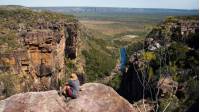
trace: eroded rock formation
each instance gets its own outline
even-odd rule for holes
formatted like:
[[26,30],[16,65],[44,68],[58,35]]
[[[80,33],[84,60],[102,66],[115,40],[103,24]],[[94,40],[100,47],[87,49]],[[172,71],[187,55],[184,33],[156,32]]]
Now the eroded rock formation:
[[190,47],[198,49],[198,41],[194,41],[199,39],[195,37],[198,37],[199,33],[199,23],[198,18],[194,17],[179,17],[173,18],[175,17],[170,17],[161,24],[152,30],[146,38],[145,41],[145,48],[151,51],[153,51],[161,47],[162,46],[169,46],[169,45],[172,41],[176,41],[183,42],[189,45]]
[[[129,60],[128,67],[127,65],[128,70],[122,77],[122,81],[119,90],[119,94],[125,98],[130,102],[134,102],[134,105],[139,108],[141,112],[144,111],[157,111],[155,110],[164,111],[189,111],[193,110],[198,109],[196,105],[199,98],[198,93],[198,80],[198,67],[199,31],[199,24],[198,17],[171,17],[166,20],[154,28],[152,30],[145,39],[144,47],[137,51],[133,53]],[[152,99],[148,101],[144,99]],[[147,108],[141,108],[144,107],[145,104]]]
[[[77,50],[78,38],[78,29],[79,23],[75,20],[70,20],[70,18],[66,16],[66,17],[62,15],[51,13],[38,12],[34,12],[30,10],[22,10],[18,9],[15,11],[8,11],[9,14],[14,14],[10,16],[4,15],[0,17],[9,22],[14,20],[13,24],[8,24],[8,23],[4,25],[2,21],[2,25],[6,30],[7,28],[6,32],[2,31],[1,36],[10,36],[9,33],[13,31],[13,37],[19,45],[17,49],[10,51],[0,53],[0,73],[4,74],[7,73],[19,76],[20,77],[28,77],[30,82],[29,91],[40,91],[42,90],[57,89],[63,77],[66,77],[65,72],[65,58],[75,59],[77,54],[76,55]],[[28,84],[21,85],[24,81],[20,85],[21,92],[25,91],[23,86]],[[24,17],[30,17],[30,21],[29,19]],[[1,11],[6,12],[7,10]]]
[[73,99],[67,102],[64,102],[64,99],[58,95],[57,91],[53,90],[54,91],[39,92],[35,92],[23,93],[12,96],[4,100],[0,101],[0,111],[7,112],[20,112],[24,111],[39,112],[138,112],[136,109],[123,98],[120,96],[111,88],[102,84],[94,83],[86,83],[81,87],[83,91],[80,91],[79,96],[77,99]]

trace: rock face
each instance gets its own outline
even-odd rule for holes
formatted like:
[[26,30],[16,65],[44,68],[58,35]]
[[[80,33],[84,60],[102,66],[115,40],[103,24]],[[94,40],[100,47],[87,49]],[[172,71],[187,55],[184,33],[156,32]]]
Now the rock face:
[[[54,26],[56,25],[61,26],[53,29],[52,30],[50,26],[45,29],[34,29],[34,31],[22,32],[25,33],[18,38],[20,39],[22,46],[23,44],[22,50],[17,50],[7,54],[1,54],[0,61],[1,59],[1,65],[3,65],[1,69],[2,72],[11,72],[15,74],[19,74],[23,73],[30,74],[34,79],[34,84],[40,87],[35,87],[39,90],[43,90],[45,88],[56,87],[51,85],[53,80],[54,83],[56,81],[63,76],[65,72],[64,70],[65,64],[64,60],[65,56],[69,56],[74,55],[71,57],[75,58],[76,56],[77,32],[77,28],[76,24],[72,23],[73,24],[62,24],[56,23],[52,25]],[[48,83],[39,84],[41,83],[41,82],[38,78],[43,81]],[[48,76],[52,76],[53,77],[48,77]],[[70,44],[67,43],[72,43]]]
[[23,93],[12,96],[4,100],[0,101],[0,111],[3,112],[20,112],[24,111],[24,112],[28,111],[35,112],[138,112],[132,106],[131,104],[130,104],[124,99],[120,96],[111,88],[102,84],[92,83],[87,83],[82,86],[82,91],[80,91],[79,96],[77,99],[73,99],[66,103],[65,103],[63,98],[59,96],[55,90],[44,92],[35,92]]
[[[76,58],[77,47],[78,39],[78,22],[74,20],[75,21],[71,21],[66,17],[62,17],[64,16],[52,13],[43,13],[26,10],[8,11],[4,10],[5,13],[9,13],[13,14],[9,16],[3,15],[0,18],[7,20],[8,22],[16,19],[12,18],[18,18],[14,24],[5,24],[8,26],[4,26],[3,21],[2,24],[3,28],[7,28],[9,32],[3,32],[2,35],[6,35],[6,33],[13,32],[14,37],[20,45],[18,49],[5,53],[0,53],[0,73],[5,74],[3,73],[8,73],[20,76],[22,74],[26,74],[25,78],[26,76],[33,80],[29,81],[31,85],[29,88],[29,91],[39,91],[53,89],[58,88],[60,81],[65,77],[65,57],[68,57],[72,59]],[[27,19],[23,17],[26,16],[32,18],[29,22]],[[23,85],[20,86],[22,92],[27,90],[23,89]],[[19,24],[17,20],[21,22]]]
[[40,92],[35,92],[23,93],[15,95],[10,97],[5,100],[2,100],[0,103],[0,111],[3,112],[64,112],[68,111],[68,110],[65,103],[61,97],[57,94],[57,91],[52,90],[54,91]]
[[[192,49],[197,49],[199,44],[198,37],[199,22],[197,17],[172,17],[165,20],[165,21],[154,28],[152,30],[147,36],[145,40],[144,50],[140,50],[134,53],[130,57],[128,65],[128,70],[126,74],[122,76],[122,80],[119,91],[119,94],[124,97],[130,102],[137,101],[143,98],[143,91],[144,87],[143,85],[147,86],[144,91],[145,97],[146,97],[150,96],[151,92],[149,90],[159,87],[157,87],[153,85],[160,85],[159,89],[161,89],[163,93],[163,94],[168,93],[172,93],[172,94],[176,93],[177,88],[178,86],[177,82],[174,81],[170,78],[166,78],[166,80],[160,78],[158,82],[156,77],[151,77],[152,74],[157,75],[157,70],[159,70],[159,66],[163,66],[166,62],[162,65],[160,65],[156,62],[160,63],[159,59],[162,57],[161,61],[162,60],[166,59],[165,60],[169,61],[170,59],[171,58],[167,59],[166,56],[161,56],[160,57],[156,54],[162,54],[157,52],[161,49],[165,48],[166,49],[170,47],[172,43],[176,42],[178,43],[182,43],[187,45]],[[146,53],[151,57],[158,57],[160,58],[152,59],[145,59],[145,53]],[[150,78],[153,80],[152,84],[154,87],[149,87],[147,82]],[[167,55],[168,52],[163,53]],[[144,79],[144,84],[143,82]]]
[[128,70],[125,75],[122,76],[122,80],[119,90],[119,94],[125,98],[130,102],[136,101],[140,100],[143,96],[143,87],[141,82],[142,78],[142,74],[140,70],[137,69],[135,64],[131,63],[129,66]]
[[161,47],[162,46],[169,46],[169,45],[172,41],[176,41],[183,42],[187,44],[191,47],[194,48],[198,48],[198,42],[196,41],[199,33],[199,23],[198,18],[194,17],[175,17],[177,18],[170,17],[161,24],[152,30],[146,38],[145,41],[145,48],[148,50],[153,51]]
[[[154,28],[152,30],[145,39],[145,43],[144,48],[141,46],[141,50],[134,52],[130,58],[127,66],[128,70],[122,77],[121,84],[119,90],[119,94],[125,98],[130,102],[134,102],[139,110],[144,111],[144,104],[147,105],[147,110],[151,111],[155,111],[154,109],[158,108],[160,112],[161,111],[181,111],[180,112],[187,110],[190,105],[193,105],[197,109],[195,105],[199,98],[198,93],[198,83],[199,81],[197,77],[199,76],[194,73],[198,73],[199,39],[199,24],[198,17],[194,16],[190,17],[171,17],[166,20]],[[145,99],[151,99],[151,101],[145,101]],[[192,102],[185,104],[183,102]],[[171,104],[167,105],[170,101]],[[194,58],[191,60],[187,59]]]

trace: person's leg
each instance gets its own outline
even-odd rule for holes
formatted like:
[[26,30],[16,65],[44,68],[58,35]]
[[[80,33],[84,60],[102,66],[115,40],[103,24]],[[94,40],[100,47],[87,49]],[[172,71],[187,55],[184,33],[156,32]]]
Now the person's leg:
[[62,90],[64,94],[66,94],[67,88],[67,86],[64,86],[63,90]]
[[59,92],[58,93],[60,94],[58,95],[63,95],[63,96],[67,97],[67,86],[66,85],[62,88],[61,86]]
[[71,86],[65,85],[62,90],[62,94],[65,98],[64,101],[67,102],[70,100],[71,100],[72,92],[71,88],[69,87]]
[[67,96],[72,97],[72,88],[71,90],[70,86],[67,86],[66,88]]

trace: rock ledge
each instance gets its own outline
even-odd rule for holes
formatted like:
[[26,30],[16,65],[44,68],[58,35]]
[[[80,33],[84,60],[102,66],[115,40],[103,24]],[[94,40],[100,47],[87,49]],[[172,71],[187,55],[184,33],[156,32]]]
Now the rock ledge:
[[106,86],[102,84],[94,83],[87,83],[82,86],[81,87],[82,91],[80,91],[79,96],[77,99],[70,100],[70,101],[66,103],[63,98],[58,95],[57,91],[53,90],[52,91],[40,92],[34,92],[22,93],[14,95],[4,100],[0,101],[0,112],[136,112],[136,111],[130,103],[120,96],[110,87]]

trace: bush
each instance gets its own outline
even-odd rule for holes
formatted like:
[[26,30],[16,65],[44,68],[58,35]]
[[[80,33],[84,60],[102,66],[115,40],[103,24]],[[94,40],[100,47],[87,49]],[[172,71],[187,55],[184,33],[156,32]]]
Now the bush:
[[147,52],[149,51],[145,52],[142,54],[142,59],[145,59],[143,60],[150,62],[148,61],[156,60],[156,56],[154,52]]
[[5,91],[3,92],[5,92],[5,96],[8,97],[12,95],[17,93],[17,91],[18,93],[20,89],[20,85],[21,77],[20,79],[17,75],[6,73],[2,73],[4,74],[0,74],[0,82],[3,82]]
[[170,96],[172,97],[162,98],[161,98],[159,102],[160,102],[159,109],[160,112],[163,112],[165,109],[165,112],[177,112],[178,111],[180,106],[178,98],[175,96]]
[[121,77],[122,79],[121,75],[118,74],[117,73],[113,79],[109,81],[107,85],[111,86],[113,89],[117,91],[119,89],[121,82]]
[[86,62],[86,67],[87,81],[94,81],[98,79],[102,78],[110,73],[110,71],[114,68],[115,64],[115,58],[114,58],[111,56],[103,52],[97,51],[97,50],[93,48],[88,51],[84,50],[83,52],[82,50],[82,54],[85,56]]

